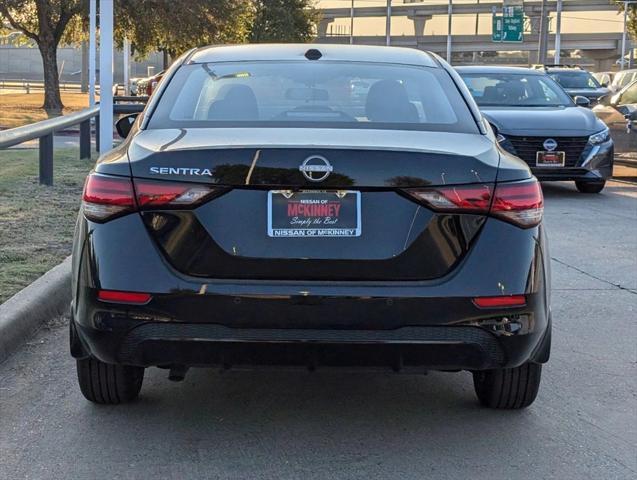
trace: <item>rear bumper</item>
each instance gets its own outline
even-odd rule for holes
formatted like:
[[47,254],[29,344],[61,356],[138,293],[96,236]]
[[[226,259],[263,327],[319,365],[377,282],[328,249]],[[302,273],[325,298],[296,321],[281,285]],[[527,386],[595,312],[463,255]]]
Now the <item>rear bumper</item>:
[[277,365],[317,367],[321,366],[388,367],[398,370],[409,367],[449,370],[465,369],[478,370],[503,367],[507,362],[505,350],[495,336],[478,327],[406,327],[387,331],[349,330],[235,329],[213,324],[147,324],[139,326],[123,334],[112,352],[103,352],[105,336],[82,329],[80,335],[83,341],[99,347],[106,360],[128,365],[151,366],[185,365],[194,366],[211,366]]
[[[543,361],[542,341],[550,328],[542,297],[536,294],[527,296],[528,302],[525,307],[495,310],[472,315],[466,312],[471,299],[440,299],[440,303],[454,306],[456,321],[445,324],[398,326],[394,328],[374,328],[374,307],[360,298],[341,299],[342,304],[349,303],[358,313],[353,320],[347,312],[342,318],[337,308],[330,319],[325,318],[319,305],[305,305],[305,316],[288,322],[289,328],[230,326],[217,323],[196,323],[171,321],[157,321],[151,308],[127,310],[94,305],[90,322],[72,322],[79,342],[73,350],[75,357],[90,355],[108,363],[143,366],[196,365],[233,365],[384,366],[399,369],[403,366],[421,366],[429,369],[452,370],[462,369],[479,370],[517,366],[527,361]],[[280,301],[276,307],[268,305],[268,310],[284,317],[294,310],[288,302]],[[385,325],[404,323],[404,318],[395,318],[391,311],[384,312]],[[345,325],[355,320],[359,322],[359,328],[334,327],[337,324]],[[257,324],[255,312],[250,312],[251,324]],[[238,318],[247,314],[239,307],[236,312]],[[303,323],[314,328],[298,328]],[[421,302],[422,308],[426,308],[427,302]],[[372,322],[360,321],[369,318]]]
[[[226,281],[210,280],[206,283],[176,274],[146,242],[145,231],[135,232],[140,219],[131,216],[113,220],[126,225],[126,249],[119,248],[125,241],[107,241],[120,231],[97,225],[82,247],[74,250],[74,278],[73,327],[77,340],[71,351],[77,357],[89,355],[108,363],[144,366],[276,364],[368,366],[382,365],[398,368],[409,365],[442,370],[477,370],[517,366],[528,361],[547,361],[542,346],[549,328],[549,271],[543,228],[524,230],[490,218],[470,252],[454,272],[436,281],[392,282]],[[151,292],[154,298],[146,305],[124,305],[97,301],[97,289]],[[514,308],[482,309],[473,304],[472,297],[504,295],[526,295],[526,305]]]

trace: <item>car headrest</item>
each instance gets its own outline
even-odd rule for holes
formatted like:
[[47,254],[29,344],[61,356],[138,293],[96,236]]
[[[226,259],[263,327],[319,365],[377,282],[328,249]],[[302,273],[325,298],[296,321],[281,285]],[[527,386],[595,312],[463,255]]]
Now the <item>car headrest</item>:
[[225,85],[221,87],[217,96],[217,100],[213,101],[209,108],[208,115],[208,120],[237,121],[259,120],[259,115],[258,106],[255,94],[251,87],[244,85]]
[[415,107],[409,100],[407,92],[404,86],[399,82],[395,80],[380,80],[373,84],[368,91],[366,103],[366,115],[369,121],[375,122],[410,123],[415,123],[419,120],[417,111]]

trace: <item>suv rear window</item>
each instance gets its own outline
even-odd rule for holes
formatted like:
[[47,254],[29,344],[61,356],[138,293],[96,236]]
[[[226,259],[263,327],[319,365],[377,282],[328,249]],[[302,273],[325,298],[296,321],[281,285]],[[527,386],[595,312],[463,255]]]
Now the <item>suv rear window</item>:
[[311,62],[251,62],[185,65],[179,69],[166,88],[149,122],[149,128],[224,127],[304,127],[407,129],[478,133],[476,124],[464,100],[448,74],[442,69],[379,63]]

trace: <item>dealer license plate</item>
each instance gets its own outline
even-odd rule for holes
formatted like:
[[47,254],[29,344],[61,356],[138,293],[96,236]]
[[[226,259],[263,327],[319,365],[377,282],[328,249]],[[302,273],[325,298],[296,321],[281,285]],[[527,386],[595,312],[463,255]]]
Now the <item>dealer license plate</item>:
[[565,152],[561,151],[550,152],[544,151],[538,151],[536,154],[536,166],[541,167],[564,167],[565,163]]
[[268,236],[273,237],[357,237],[361,235],[361,197],[359,191],[302,191],[294,192],[288,191],[274,190],[268,192],[267,218],[268,222]]

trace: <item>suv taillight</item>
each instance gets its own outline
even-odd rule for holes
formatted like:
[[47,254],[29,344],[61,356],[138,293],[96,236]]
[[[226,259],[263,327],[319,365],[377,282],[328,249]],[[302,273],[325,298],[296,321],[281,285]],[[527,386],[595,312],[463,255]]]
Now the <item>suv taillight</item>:
[[84,189],[83,200],[83,208],[84,214],[90,221],[103,222],[137,210],[158,209],[190,208],[199,204],[221,190],[205,185],[176,182],[170,182],[146,180],[137,180],[133,181],[128,177],[111,176],[93,173],[87,177]]
[[437,212],[454,213],[488,214],[514,224],[523,228],[528,228],[538,225],[541,221],[543,213],[543,198],[541,188],[537,180],[533,178],[522,182],[500,183],[495,186],[485,184],[474,185],[447,186],[413,190],[405,190],[408,195]]

